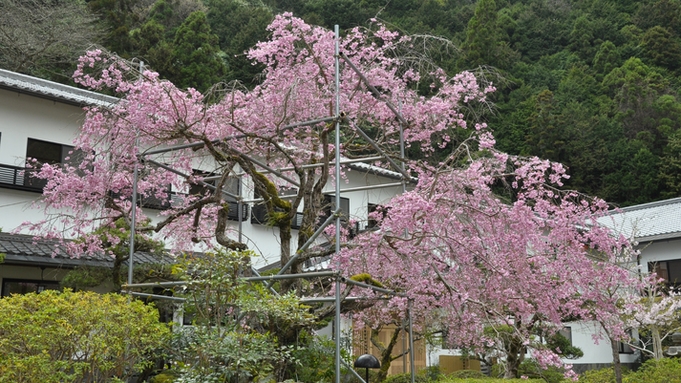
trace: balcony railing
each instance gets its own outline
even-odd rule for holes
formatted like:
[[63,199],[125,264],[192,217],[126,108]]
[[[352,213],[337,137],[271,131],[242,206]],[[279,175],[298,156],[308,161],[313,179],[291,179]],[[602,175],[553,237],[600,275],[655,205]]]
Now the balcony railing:
[[35,172],[35,169],[30,169],[10,165],[0,164],[0,187],[41,193],[47,182],[46,180],[31,176],[32,172]]
[[[253,224],[266,225],[268,221],[267,216],[267,208],[263,205],[253,205],[251,208],[251,218],[250,222]],[[291,229],[300,229],[302,222],[303,217],[303,213],[297,212],[293,218],[291,224]]]
[[[145,197],[141,199],[141,206],[147,208],[158,210],[165,210],[170,208],[179,204],[183,194],[168,190],[166,194],[166,198],[159,198],[155,196],[151,197]],[[242,204],[241,209],[241,214],[238,213],[238,203],[233,201],[228,201],[227,204],[229,205],[228,218],[229,220],[240,221],[246,221],[248,217],[248,204]]]

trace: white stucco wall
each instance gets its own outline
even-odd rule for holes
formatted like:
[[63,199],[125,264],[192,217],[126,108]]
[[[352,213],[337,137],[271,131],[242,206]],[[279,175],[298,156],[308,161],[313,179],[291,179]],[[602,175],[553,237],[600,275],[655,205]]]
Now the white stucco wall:
[[640,259],[641,269],[644,272],[651,272],[648,268],[648,263],[652,262],[670,260],[681,259],[681,239],[675,239],[661,240],[650,243],[643,243],[638,246],[641,253]]
[[[72,145],[85,114],[82,108],[24,94],[0,89],[0,164],[24,167],[25,163],[28,137],[66,145]],[[39,193],[14,190],[3,188],[0,191],[0,227],[4,232],[12,231],[24,221],[38,221],[44,217],[42,211],[31,207],[31,203],[40,197]]]

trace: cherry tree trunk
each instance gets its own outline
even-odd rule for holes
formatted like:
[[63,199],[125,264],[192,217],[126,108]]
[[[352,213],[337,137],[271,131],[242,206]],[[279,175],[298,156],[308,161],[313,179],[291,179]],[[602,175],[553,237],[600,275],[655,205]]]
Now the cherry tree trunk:
[[613,366],[615,375],[615,379],[616,383],[622,383],[622,369],[619,351],[619,341],[612,338],[610,338],[612,352],[613,360]]
[[650,329],[651,331],[652,342],[654,357],[656,359],[661,359],[664,357],[663,353],[662,342],[660,333],[658,325],[652,325]]

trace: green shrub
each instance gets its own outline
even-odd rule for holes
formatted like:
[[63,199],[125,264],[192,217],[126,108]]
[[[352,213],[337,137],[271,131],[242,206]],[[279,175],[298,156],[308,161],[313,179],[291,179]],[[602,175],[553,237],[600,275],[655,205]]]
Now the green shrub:
[[626,376],[624,380],[625,383],[681,383],[681,359],[677,358],[666,358],[658,360],[649,360],[644,363],[639,370]]
[[172,383],[177,379],[174,375],[167,372],[164,372],[153,377],[150,381],[150,383]]
[[564,378],[564,369],[559,368],[551,366],[546,369],[542,369],[537,363],[534,359],[525,359],[521,364],[519,368],[519,374],[522,376],[526,376],[532,378],[542,379],[547,383],[559,383],[563,382]]
[[62,293],[55,291],[45,291],[39,294],[14,295],[0,300],[0,382],[25,383],[41,382],[46,383],[93,381],[111,382],[117,378],[126,378],[136,371],[140,371],[151,363],[147,358],[151,351],[161,346],[169,332],[167,326],[159,322],[157,310],[138,301],[130,301],[128,297],[115,294],[102,295],[91,292],[71,292],[67,290]]
[[315,383],[326,382],[330,383],[335,381],[335,343],[330,339],[326,337],[314,337],[303,331],[298,338],[296,346],[291,353],[297,363],[290,365],[290,372],[286,375],[294,377],[297,381]]
[[[388,376],[384,382],[387,383],[411,383],[411,373],[403,373],[401,374],[397,374]],[[430,380],[428,374],[422,373],[417,373],[415,376],[415,383],[427,383],[434,381]]]
[[[675,358],[666,358],[659,360],[648,360],[638,371],[633,372],[624,369],[623,376],[623,383],[681,383],[681,359]],[[615,383],[615,377],[613,368],[608,368],[604,369],[587,371],[580,376],[579,383]]]
[[448,377],[458,379],[468,379],[472,378],[479,379],[484,379],[489,378],[489,377],[480,371],[472,370],[460,370],[454,372],[450,374],[448,374]]
[[484,378],[466,378],[460,379],[448,377],[439,380],[437,383],[541,383],[544,381],[540,379],[514,379],[492,378],[488,377]]
[[585,372],[580,376],[579,381],[581,383],[615,383],[615,376],[613,368],[604,368],[606,369],[594,370],[590,370]]

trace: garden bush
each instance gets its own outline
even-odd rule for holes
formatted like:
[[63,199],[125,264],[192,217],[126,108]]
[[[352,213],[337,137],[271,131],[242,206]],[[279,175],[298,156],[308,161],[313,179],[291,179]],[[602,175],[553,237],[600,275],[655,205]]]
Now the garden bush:
[[465,378],[459,379],[457,378],[447,377],[439,380],[437,383],[541,383],[544,381],[540,379],[513,379],[493,378],[489,377],[483,378]]
[[448,375],[450,378],[463,379],[471,379],[469,378],[484,379],[489,377],[480,371],[472,370],[460,370],[452,373]]
[[677,358],[666,358],[658,360],[649,360],[645,362],[639,370],[626,376],[624,380],[625,383],[681,383],[681,359]]
[[168,327],[158,321],[158,312],[154,307],[118,294],[101,295],[91,292],[72,292],[67,290],[61,293],[56,291],[45,291],[38,294],[14,295],[0,300],[0,382],[23,383],[53,383],[108,382],[126,378],[150,365],[151,352],[161,346],[169,332]]
[[545,383],[560,383],[564,381],[564,375],[565,371],[564,369],[551,366],[545,369],[540,367],[535,359],[526,359],[520,364],[519,373],[522,376],[526,376],[532,378],[542,379]]
[[[641,368],[636,372],[626,371],[623,372],[623,383],[681,383],[681,359],[675,358],[666,358],[659,360],[649,360],[643,364]],[[615,383],[615,378],[613,368],[607,368],[605,369],[588,371],[580,376],[579,383]]]

